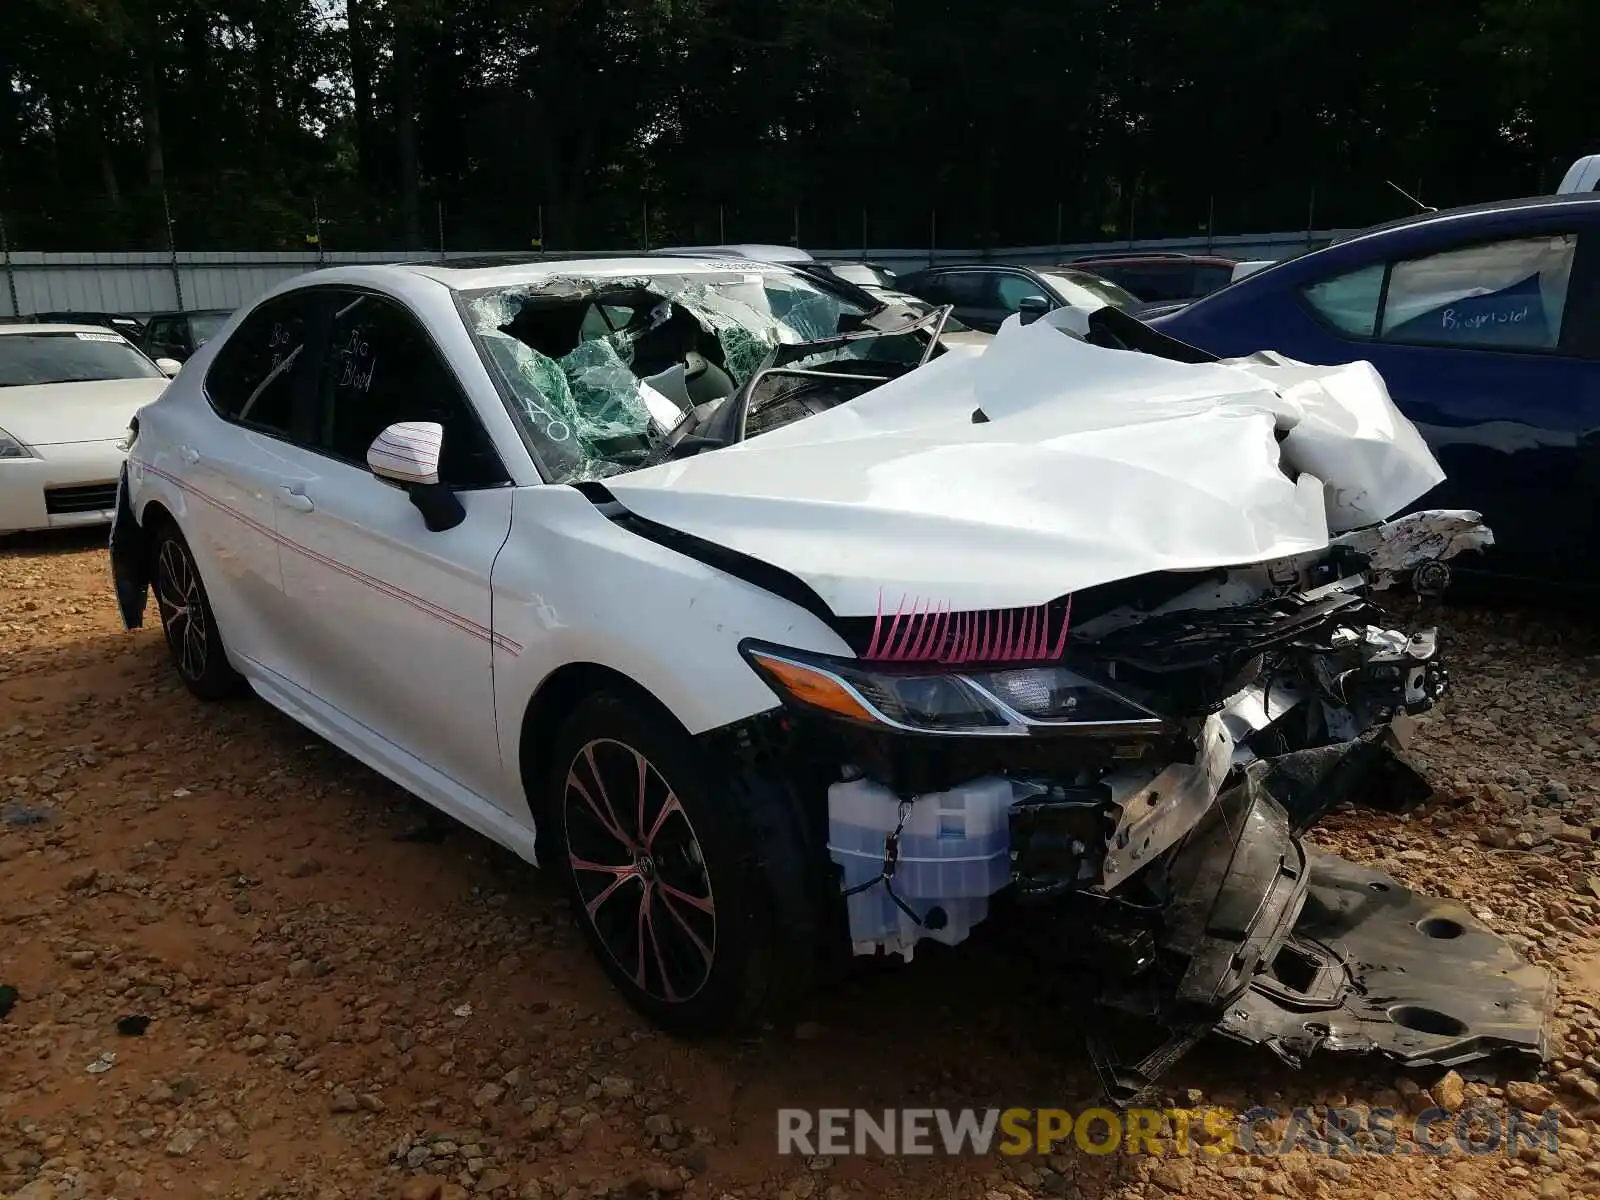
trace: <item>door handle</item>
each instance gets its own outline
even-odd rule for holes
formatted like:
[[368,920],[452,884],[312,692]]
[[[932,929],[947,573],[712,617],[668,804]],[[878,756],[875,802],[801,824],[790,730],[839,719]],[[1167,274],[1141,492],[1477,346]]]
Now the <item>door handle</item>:
[[315,504],[302,490],[298,490],[300,485],[281,485],[280,490],[285,506],[294,512],[309,513],[315,511]]
[[198,463],[200,459],[200,455],[198,451],[192,447],[186,446],[179,446],[179,452],[180,456],[185,463],[191,465]]

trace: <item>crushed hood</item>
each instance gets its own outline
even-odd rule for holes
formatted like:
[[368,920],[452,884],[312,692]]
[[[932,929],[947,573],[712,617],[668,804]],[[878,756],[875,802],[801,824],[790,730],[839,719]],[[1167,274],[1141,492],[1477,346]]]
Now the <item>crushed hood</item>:
[[1332,535],[1391,517],[1445,478],[1416,429],[1394,406],[1377,372],[1366,362],[1331,368],[1303,365],[1273,354],[1195,365],[1087,344],[1043,320],[1024,326],[1012,319],[981,356],[946,355],[847,404],[730,447],[609,479],[607,489],[635,514],[782,568],[805,581],[838,616],[865,616],[912,601],[966,609],[1032,606],[1083,589],[1154,571],[1206,569],[1265,561],[1324,548]]
[[29,446],[40,447],[66,443],[114,440],[125,436],[131,419],[138,409],[158,398],[170,382],[164,377],[26,385],[0,388],[0,427]]

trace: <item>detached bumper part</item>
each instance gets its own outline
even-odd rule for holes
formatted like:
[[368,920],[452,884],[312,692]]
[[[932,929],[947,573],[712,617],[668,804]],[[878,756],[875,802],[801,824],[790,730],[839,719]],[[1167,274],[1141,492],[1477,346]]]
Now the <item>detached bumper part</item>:
[[1186,964],[1173,992],[1171,1017],[1186,1021],[1206,1012],[1213,1015],[1274,960],[1300,914],[1308,882],[1304,849],[1293,835],[1287,813],[1249,776],[1222,796],[1174,859],[1169,878],[1174,895],[1166,910],[1160,944],[1167,959]]
[[1253,769],[1223,796],[1176,858],[1171,875],[1176,894],[1168,911],[1162,949],[1188,962],[1175,992],[1170,1024],[1190,1022],[1198,1009],[1224,1007],[1215,1031],[1238,1041],[1266,1045],[1296,1066],[1315,1049],[1384,1053],[1409,1065],[1450,1066],[1506,1051],[1545,1057],[1544,1025],[1554,996],[1548,971],[1522,960],[1509,945],[1458,905],[1414,893],[1386,875],[1300,844],[1283,806],[1268,792],[1266,773]]
[[1266,1046],[1294,1066],[1319,1048],[1349,1052],[1379,1052],[1408,1066],[1450,1067],[1504,1052],[1548,1059],[1546,1024],[1554,1003],[1554,982],[1548,970],[1522,960],[1509,945],[1459,906],[1414,893],[1387,876],[1323,852],[1311,851],[1308,857],[1311,882],[1300,918],[1267,972],[1229,1006],[1214,1031],[1239,1042]]
[[1223,1012],[1213,1031],[1237,1041],[1266,1046],[1295,1066],[1317,1049],[1383,1053],[1405,1064],[1451,1066],[1506,1052],[1547,1058],[1545,1026],[1554,1002],[1553,981],[1546,969],[1523,961],[1510,946],[1458,905],[1414,893],[1386,875],[1300,844],[1288,813],[1268,791],[1268,773],[1256,767],[1224,795],[1174,860],[1171,878],[1174,888],[1161,945],[1168,958],[1187,962],[1162,1022],[1181,1033],[1205,1010]]
[[144,535],[130,504],[128,467],[125,461],[120,469],[116,492],[116,503],[109,539],[109,553],[119,613],[127,630],[141,627],[150,587],[149,564]]

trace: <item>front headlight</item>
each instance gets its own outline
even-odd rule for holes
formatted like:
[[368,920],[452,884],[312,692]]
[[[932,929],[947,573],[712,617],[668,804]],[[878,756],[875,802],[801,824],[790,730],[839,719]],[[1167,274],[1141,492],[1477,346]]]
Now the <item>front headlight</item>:
[[1167,725],[1159,715],[1062,666],[1013,667],[970,671],[889,670],[878,665],[747,642],[740,647],[746,658],[786,704],[853,721],[916,733],[974,736],[1027,736],[1056,732],[1086,735],[1122,736],[1161,733]]
[[0,428],[0,460],[11,459],[30,459],[35,457],[31,450],[4,430]]

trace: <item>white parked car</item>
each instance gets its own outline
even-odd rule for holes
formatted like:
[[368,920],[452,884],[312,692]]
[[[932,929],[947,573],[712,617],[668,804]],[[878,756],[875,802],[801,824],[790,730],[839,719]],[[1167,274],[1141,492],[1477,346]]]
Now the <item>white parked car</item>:
[[[118,333],[103,326],[59,324],[0,324],[0,533],[72,527],[110,521],[114,505],[116,483],[132,415],[163,392],[169,376]],[[179,364],[169,363],[165,367],[175,374]]]
[[863,309],[781,264],[644,257],[636,260],[346,267],[299,277],[238,314],[139,418],[111,542],[123,618],[137,626],[151,583],[176,669],[198,696],[220,697],[245,682],[270,703],[465,824],[558,873],[604,969],[635,1006],[670,1030],[714,1030],[788,995],[828,945],[906,954],[927,939],[953,944],[1015,902],[1057,919],[1040,943],[1085,957],[1107,1003],[1129,1003],[1187,1037],[1208,1028],[1290,1053],[1361,1044],[1421,1063],[1538,1044],[1546,980],[1464,911],[1303,847],[1297,834],[1352,789],[1406,778],[1381,739],[1394,713],[1427,707],[1444,683],[1432,634],[1394,631],[1370,593],[1401,576],[1437,587],[1444,558],[1488,540],[1474,513],[1431,513],[1385,522],[1440,479],[1436,463],[1370,368],[1211,362],[1115,310],[1008,322],[985,350],[943,347],[931,337],[942,313]]

